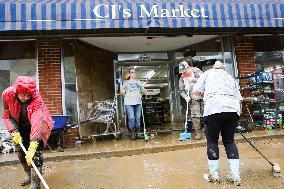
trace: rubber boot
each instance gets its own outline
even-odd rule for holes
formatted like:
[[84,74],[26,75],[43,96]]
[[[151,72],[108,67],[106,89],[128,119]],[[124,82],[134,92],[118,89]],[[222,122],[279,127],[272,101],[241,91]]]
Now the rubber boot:
[[229,163],[230,171],[231,171],[230,175],[226,176],[226,179],[231,182],[233,182],[236,186],[240,186],[241,184],[240,174],[239,167],[239,159],[228,159]]
[[26,174],[24,178],[21,182],[21,186],[25,186],[31,183],[31,167],[27,165],[27,163],[25,157],[25,153],[21,150],[19,145],[16,145],[16,146],[18,153],[18,157],[21,164]]
[[[41,183],[40,179],[34,169],[32,167],[31,172],[31,184],[32,184],[30,188],[31,189],[40,189],[40,181]],[[37,167],[40,173],[42,174],[42,167]]]
[[140,128],[137,128],[135,129],[136,133],[136,139],[143,139],[145,138],[141,135],[140,130]]
[[31,183],[31,167],[26,164],[28,163],[21,163],[23,167],[26,174],[24,178],[21,182],[21,186],[25,186]]
[[215,183],[218,184],[220,183],[220,178],[219,180],[218,172],[219,160],[208,160],[209,174],[204,174],[203,178],[207,181],[209,182],[213,182],[215,185]]
[[135,128],[131,128],[130,131],[131,135],[131,139],[134,140],[136,139],[135,132]]

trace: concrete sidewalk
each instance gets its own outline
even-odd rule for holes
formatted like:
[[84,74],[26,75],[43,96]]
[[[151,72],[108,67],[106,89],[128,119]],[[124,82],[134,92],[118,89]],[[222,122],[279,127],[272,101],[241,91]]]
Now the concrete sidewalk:
[[[69,147],[64,150],[64,152],[52,152],[49,150],[44,151],[45,162],[50,161],[77,160],[82,160],[96,158],[103,158],[118,157],[134,155],[153,153],[168,151],[173,151],[177,150],[188,149],[197,147],[206,146],[206,140],[195,140],[179,141],[179,132],[173,132],[169,134],[157,135],[153,138],[150,137],[150,140],[146,142],[143,140],[131,140],[126,138],[117,140],[106,139],[92,143],[81,144],[73,147]],[[244,133],[245,136],[251,140],[265,140],[279,138],[284,138],[284,129],[275,129],[277,130],[263,131],[254,131],[250,133]],[[0,154],[0,166],[12,165],[18,163],[17,153],[12,153],[8,154]],[[240,134],[236,134],[236,143],[245,142],[244,138]]]

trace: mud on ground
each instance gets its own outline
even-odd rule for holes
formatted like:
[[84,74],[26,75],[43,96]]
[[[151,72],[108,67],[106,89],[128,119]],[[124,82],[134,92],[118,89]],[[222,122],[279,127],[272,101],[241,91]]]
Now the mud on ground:
[[[237,187],[226,181],[224,177],[229,171],[228,163],[226,159],[223,146],[220,146],[220,170],[221,184],[217,185],[205,182],[202,178],[203,173],[207,172],[207,163],[206,148],[203,147],[185,150],[174,151],[140,155],[99,159],[56,162],[49,162],[45,164],[44,171],[44,177],[46,181],[51,189],[84,189],[126,189],[130,188],[137,189],[151,188],[156,189],[210,189],[218,188],[223,189],[237,188],[240,189],[284,189],[284,176],[280,178],[275,178],[272,176],[271,167],[248,143],[238,144],[240,154],[242,186]],[[284,166],[284,139],[272,139],[274,140],[256,141],[253,143],[270,159],[277,162],[283,170]],[[21,188],[19,185],[21,180],[24,176],[24,172],[18,164],[17,166],[8,166],[0,167],[0,189]]]

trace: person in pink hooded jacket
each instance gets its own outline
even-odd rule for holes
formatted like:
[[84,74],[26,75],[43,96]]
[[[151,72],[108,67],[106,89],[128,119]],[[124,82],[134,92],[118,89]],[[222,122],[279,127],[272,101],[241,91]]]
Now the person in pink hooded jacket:
[[[41,151],[41,147],[45,146],[50,135],[53,125],[51,115],[41,96],[40,92],[36,88],[36,81],[27,76],[18,76],[13,85],[4,90],[2,94],[3,106],[3,113],[2,118],[6,126],[7,130],[11,133],[12,139],[16,146],[18,153],[18,157],[26,173],[25,179],[21,182],[22,187],[32,182],[31,189],[40,188],[40,180],[35,171],[31,166],[31,161],[32,159],[38,169],[42,172],[43,160],[43,156]],[[26,155],[19,145],[21,142],[28,150]]]

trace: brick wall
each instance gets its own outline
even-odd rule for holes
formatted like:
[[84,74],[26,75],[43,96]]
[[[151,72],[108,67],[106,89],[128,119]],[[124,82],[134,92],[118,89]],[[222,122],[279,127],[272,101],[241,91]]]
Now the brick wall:
[[[256,71],[256,65],[254,57],[254,51],[252,38],[248,37],[236,37],[234,41],[235,41],[235,47],[236,59],[238,67],[238,72],[239,76],[242,75],[246,75],[248,74]],[[247,80],[243,79],[244,80],[240,80],[240,86],[242,87],[246,85],[247,85]]]
[[65,134],[64,139],[64,143],[67,144],[74,144],[76,140],[76,137],[79,137],[79,128],[77,127],[71,127],[69,128],[68,128],[66,133]]
[[[60,39],[38,39],[37,42],[38,62],[39,84],[39,89],[42,95],[44,100],[50,111],[52,115],[63,115],[62,104],[62,92],[61,69],[61,46]],[[70,143],[74,143],[76,138],[78,135],[78,128],[68,128],[66,134],[65,132],[64,141],[66,144]]]
[[[236,59],[238,67],[238,72],[239,76],[244,75],[250,74],[251,73],[256,72],[256,63],[254,57],[254,48],[252,38],[246,37],[238,37],[234,39],[235,47]],[[242,105],[242,111],[243,113],[241,117],[244,120],[249,119],[248,110],[247,112],[246,106]],[[240,87],[241,89],[248,84],[248,80],[246,79],[241,79],[240,82]],[[242,96],[245,97],[251,96],[250,95],[248,90],[241,90]],[[250,104],[246,104],[250,110],[251,110],[251,106]]]
[[38,62],[39,84],[39,88],[44,100],[48,107],[52,115],[62,115],[62,94],[61,71],[61,54],[60,39],[42,39],[37,41],[38,57]]

